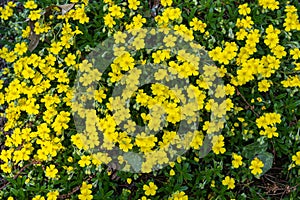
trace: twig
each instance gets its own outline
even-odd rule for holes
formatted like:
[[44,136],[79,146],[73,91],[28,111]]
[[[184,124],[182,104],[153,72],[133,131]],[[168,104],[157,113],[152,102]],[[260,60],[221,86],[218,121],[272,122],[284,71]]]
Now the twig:
[[[25,169],[34,164],[37,164],[41,162],[37,161],[34,161],[30,163],[29,163],[22,167],[18,173],[13,177],[13,179],[17,179],[18,177]],[[8,184],[9,186],[10,182],[8,181],[6,181],[6,183],[0,187],[0,191],[6,187],[7,187]]]
[[[268,178],[267,178],[266,174],[264,178],[273,183],[276,184],[276,182]],[[271,175],[271,177],[272,177],[272,176]]]
[[257,195],[258,194],[262,200],[266,200],[258,191]]
[[285,193],[285,191],[284,191],[280,193],[276,193],[272,194],[270,193],[267,195],[271,196],[275,196],[284,195]]
[[260,117],[258,113],[255,112],[254,107],[255,106],[251,106],[245,98],[238,89],[239,88],[235,87],[237,92],[237,95],[241,96],[243,100],[254,114],[257,116],[255,117]]
[[[66,194],[59,195],[57,198],[60,199],[64,199],[68,198],[73,194],[77,192],[79,189],[80,191],[81,185],[74,187],[71,192],[70,192]],[[90,176],[84,181],[88,181],[92,179],[94,177],[92,175]]]
[[77,192],[79,189],[80,191],[81,186],[75,186],[77,187],[73,188],[73,190],[67,194],[60,195],[59,194],[58,199],[65,199],[69,197],[73,194]]
[[190,10],[184,7],[182,8],[186,11],[187,11],[188,14],[190,14]]
[[284,196],[286,192],[286,191],[285,189],[280,198],[281,199],[283,199]]

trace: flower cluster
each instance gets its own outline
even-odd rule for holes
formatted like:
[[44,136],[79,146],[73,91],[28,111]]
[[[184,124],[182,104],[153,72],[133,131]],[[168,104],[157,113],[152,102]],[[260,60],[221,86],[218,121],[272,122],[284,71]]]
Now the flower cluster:
[[91,200],[93,199],[92,190],[91,192],[92,184],[88,184],[85,182],[83,182],[81,187],[80,189],[80,193],[82,193],[78,195],[78,199],[83,200]]
[[257,125],[260,129],[262,127],[266,130],[262,130],[258,133],[260,133],[260,135],[264,135],[268,137],[268,138],[272,138],[274,135],[274,137],[278,137],[278,133],[276,132],[277,128],[276,129],[275,124],[279,123],[281,122],[280,115],[281,114],[273,113],[263,113],[265,114],[257,119],[256,120]]
[[13,14],[13,8],[16,7],[16,4],[12,2],[8,2],[8,4],[3,8],[4,7],[0,7],[0,18],[4,20],[8,20]]
[[290,189],[283,194],[297,199],[296,189],[299,181],[300,152],[299,147],[299,91],[300,85],[299,4],[293,1],[259,0],[255,2],[231,1],[227,2],[215,1],[208,3],[196,1],[175,1],[171,0],[151,1],[130,0],[126,1],[108,0],[99,1],[71,0],[63,4],[46,0],[28,0],[19,2],[11,1],[0,7],[0,37],[4,39],[0,44],[0,199],[95,199],[190,199],[209,198],[233,199],[237,197],[256,199],[273,197],[277,191],[269,191],[269,179],[258,180],[270,171],[283,181]]

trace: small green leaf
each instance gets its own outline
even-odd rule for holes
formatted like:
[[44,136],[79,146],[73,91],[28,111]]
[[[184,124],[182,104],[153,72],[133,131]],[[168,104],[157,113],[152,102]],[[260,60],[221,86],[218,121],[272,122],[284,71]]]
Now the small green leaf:
[[274,157],[273,154],[272,154],[268,152],[263,152],[257,155],[257,156],[264,164],[264,166],[262,170],[263,170],[262,174],[260,176],[264,174],[269,170],[272,168],[273,160]]
[[248,145],[243,148],[242,154],[245,158],[252,159],[252,158],[256,156],[255,155],[265,152],[267,149],[267,143],[260,144],[259,142],[255,142],[253,143]]
[[300,100],[295,101],[293,103],[289,104],[288,104],[287,108],[289,109],[293,109],[299,106],[300,104]]
[[14,196],[18,196],[18,190],[13,188],[11,188],[10,192],[11,190],[11,192]]

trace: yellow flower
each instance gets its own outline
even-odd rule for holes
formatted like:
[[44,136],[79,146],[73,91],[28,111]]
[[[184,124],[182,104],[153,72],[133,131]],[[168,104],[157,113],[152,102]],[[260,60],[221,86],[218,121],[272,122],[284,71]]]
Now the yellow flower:
[[224,136],[220,135],[221,136],[213,136],[212,142],[213,146],[212,149],[214,153],[218,155],[220,152],[221,154],[225,153],[226,149],[224,148],[224,144],[225,146],[223,139],[224,141]]
[[246,15],[250,13],[251,10],[250,9],[248,6],[248,3],[244,3],[246,4],[239,5],[238,9],[239,7],[239,12],[238,10],[239,14],[243,15],[247,16]]
[[75,65],[76,63],[75,58],[76,60],[76,56],[73,54],[71,53],[70,52],[64,60],[65,61],[67,66]]
[[190,21],[189,25],[194,28],[192,29],[195,31],[200,31],[202,33],[206,32],[205,31],[206,26],[207,28],[207,24],[202,22],[202,21],[195,17],[191,20],[193,21]]
[[140,5],[140,1],[136,0],[128,0],[129,6],[128,4],[129,9],[136,10],[137,10],[138,6]]
[[55,165],[51,164],[51,165],[46,167],[46,170],[45,175],[49,178],[55,178],[55,177],[58,172],[58,171],[55,167]]
[[[79,20],[79,23],[83,24],[89,22],[89,17],[86,15],[85,10],[85,5],[83,4],[82,3],[81,7],[77,7],[77,8],[74,13],[73,15],[73,19],[75,20]],[[71,13],[69,10],[69,14]]]
[[234,168],[239,168],[239,166],[241,166],[243,162],[242,161],[242,156],[239,155],[235,153],[233,153],[232,156],[233,157],[232,164]]
[[90,189],[92,188],[92,184],[88,184],[85,182],[83,182],[81,188],[80,187],[81,194],[78,195],[78,199],[83,200],[92,200],[93,198],[92,191]]
[[91,163],[91,157],[89,156],[84,156],[86,155],[82,156],[80,161],[78,161],[78,163],[80,166],[81,167],[89,166]]
[[73,162],[73,157],[68,157],[67,161],[69,162]]
[[164,37],[163,42],[165,43],[166,47],[174,47],[175,45],[175,41],[176,43],[177,38],[171,35],[168,35]]
[[104,16],[104,24],[110,28],[114,28],[113,27],[116,23],[113,18],[111,14],[108,14]]
[[5,164],[0,165],[0,169],[5,173],[11,173],[12,169],[12,167],[7,163],[3,163]]
[[267,80],[263,80],[259,82],[258,85],[258,91],[263,92],[267,92],[268,91],[270,86],[271,86],[272,82],[273,81]]
[[8,2],[7,5],[7,6],[12,8],[15,7],[16,7],[16,3],[15,3],[11,1],[12,2]]
[[51,48],[50,46],[49,52],[50,52],[56,55],[61,51],[62,47],[62,43],[60,42],[54,42],[52,43],[51,44]]
[[112,5],[114,6],[109,7],[109,9],[111,16],[118,18],[122,18],[124,15],[124,13],[122,13],[122,9],[121,7],[117,5]]
[[176,191],[176,192],[172,194],[172,196],[167,199],[169,200],[188,200],[188,195],[184,194],[186,193],[182,191]]
[[225,91],[226,95],[234,95],[235,91],[235,87],[229,84],[228,83],[225,87]]
[[28,0],[30,1],[27,1],[24,5],[25,8],[30,9],[36,9],[38,7],[36,3],[32,0]]
[[212,180],[211,183],[211,187],[215,187],[215,180]]
[[265,131],[260,130],[262,131],[260,131],[260,135],[267,135],[268,138],[272,138],[274,135],[274,137],[278,137],[278,133],[276,132],[277,128],[275,127],[265,127]]
[[24,38],[28,38],[30,35],[30,26],[27,26],[26,29],[22,30],[22,37]]
[[223,85],[218,85],[216,89],[215,90],[215,97],[217,98],[221,98],[225,97],[225,89]]
[[293,69],[296,71],[300,71],[300,63],[293,63],[296,67]]
[[172,0],[161,0],[161,2],[162,6],[166,7],[167,6],[171,6],[172,4]]
[[174,176],[175,175],[175,171],[172,169],[171,169],[169,174],[171,175],[169,176]]
[[9,4],[3,9],[4,8],[0,7],[0,18],[4,20],[8,20],[10,16],[11,17],[13,14],[13,10],[9,5]]
[[268,126],[269,125],[273,125],[277,123],[281,123],[280,114],[274,113],[265,113],[265,114],[257,119],[256,118],[256,123],[259,128],[263,127],[264,128],[266,129]]
[[248,34],[246,30],[244,29],[240,29],[237,33],[236,31],[236,36],[237,40],[244,40],[244,39],[247,35]]
[[132,43],[132,45],[137,49],[135,50],[139,50],[145,47],[145,43],[143,39],[142,38],[138,38],[138,37],[134,39]]
[[36,195],[33,199],[32,197],[32,200],[45,200],[45,198],[44,197],[40,195]]
[[294,57],[292,58],[296,60],[300,58],[300,49],[296,48],[291,50],[290,49],[290,54]]
[[6,163],[8,162],[8,159],[9,161],[12,157],[13,150],[2,150],[0,155],[0,159]]
[[153,196],[156,194],[156,190],[159,188],[152,182],[150,182],[149,185],[144,185],[143,188],[144,192],[145,190],[145,195],[150,196],[150,195]]
[[127,180],[126,180],[128,184],[131,184],[132,183],[132,179],[131,178],[127,178]]
[[262,173],[263,172],[262,169],[264,166],[264,164],[261,160],[256,157],[251,161],[251,166],[248,168],[251,169],[251,173],[254,175],[258,175]]
[[20,43],[18,43],[15,45],[14,52],[18,53],[17,54],[21,56],[22,55],[25,53],[26,53],[27,49],[28,49],[26,43],[24,42]]
[[116,32],[113,36],[115,41],[115,43],[119,44],[120,43],[125,43],[125,40],[127,36],[127,34],[120,31]]
[[224,186],[228,186],[228,189],[234,189],[235,187],[235,182],[234,178],[232,178],[228,176],[226,176],[224,180],[223,179],[222,183]]
[[138,134],[135,139],[135,142],[136,146],[140,147],[140,148],[142,152],[146,152],[150,150],[155,146],[155,142],[157,142],[157,137],[156,137],[153,135],[151,135],[147,136],[146,133],[142,132],[143,133]]
[[47,193],[47,198],[48,196],[47,200],[56,200],[59,194],[60,193],[56,190],[54,191],[52,191]]
[[294,155],[292,157],[293,162],[294,161],[296,165],[300,165],[300,151],[299,151]]
[[92,184],[86,184],[88,183],[84,181],[82,184],[82,185],[80,189],[82,190],[91,189],[92,188]]
[[41,14],[41,10],[40,9],[38,10],[34,10],[30,11],[30,13],[28,17],[30,20],[34,21],[40,19],[41,15],[40,12]]
[[239,20],[241,19],[237,19],[237,26],[240,27],[244,28],[248,28],[250,29],[254,23],[252,20],[253,19],[249,16],[246,17],[246,18]]
[[135,28],[141,28],[142,26],[146,21],[146,19],[142,17],[143,16],[139,14],[136,16],[134,16],[132,20],[133,20],[133,25],[134,23]]
[[274,0],[259,0],[258,2],[260,6],[261,6],[265,9],[276,10],[274,9],[279,9],[279,2]]
[[208,53],[211,58],[215,61],[218,61],[220,59],[222,52],[222,48],[220,47],[216,47],[216,48],[212,50]]

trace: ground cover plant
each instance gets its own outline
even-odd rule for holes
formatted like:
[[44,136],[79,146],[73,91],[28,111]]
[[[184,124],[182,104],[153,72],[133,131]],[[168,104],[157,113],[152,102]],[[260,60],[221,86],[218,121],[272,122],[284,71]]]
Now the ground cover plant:
[[240,1],[222,0],[193,1],[177,0],[153,0],[149,1],[127,0],[105,0],[99,1],[77,0],[58,0],[24,1],[0,1],[0,78],[0,199],[154,199],[298,199],[300,186],[300,92],[300,26],[299,15],[300,5],[299,1],[273,0]]

